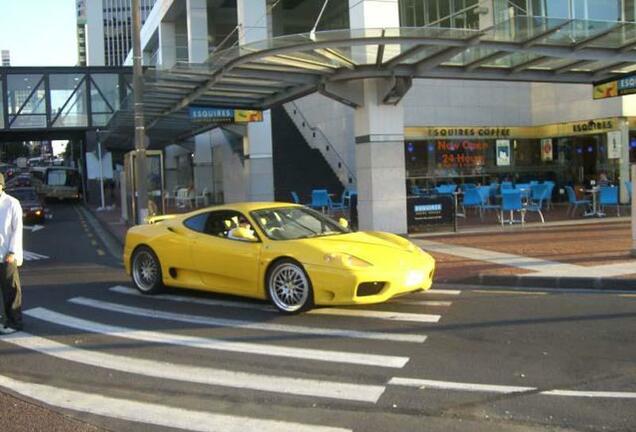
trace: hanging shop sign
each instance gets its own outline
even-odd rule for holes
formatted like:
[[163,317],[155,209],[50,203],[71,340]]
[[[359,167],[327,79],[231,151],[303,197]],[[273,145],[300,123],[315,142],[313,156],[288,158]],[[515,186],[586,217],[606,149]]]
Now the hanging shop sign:
[[607,149],[608,153],[607,155],[608,159],[621,159],[621,139],[622,135],[620,131],[607,132]]
[[544,162],[553,160],[553,142],[551,138],[547,138],[545,139],[541,139],[541,160]]
[[450,168],[473,167],[485,165],[486,159],[486,152],[489,147],[488,142],[483,141],[461,140],[439,140],[435,142],[437,165],[442,168]]
[[630,75],[616,80],[608,81],[594,84],[593,89],[593,99],[602,99],[607,98],[627,95],[636,93],[636,75]]
[[510,140],[496,140],[496,158],[497,166],[509,166],[511,161],[511,155]]
[[454,198],[449,196],[435,196],[433,197],[409,197],[407,200],[407,216],[408,232],[412,233],[419,232],[424,232],[430,230],[431,226],[450,225],[454,224],[455,215]]
[[189,118],[194,123],[240,123],[259,122],[263,121],[263,116],[261,111],[249,110],[244,110],[229,108],[225,108],[198,106],[189,106]]

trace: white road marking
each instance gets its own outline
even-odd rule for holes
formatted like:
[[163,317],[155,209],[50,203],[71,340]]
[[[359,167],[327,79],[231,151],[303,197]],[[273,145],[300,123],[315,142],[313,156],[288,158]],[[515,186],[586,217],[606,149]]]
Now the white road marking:
[[[275,308],[271,306],[261,304],[251,303],[247,301],[243,302],[239,301],[223,300],[201,298],[175,295],[169,294],[159,294],[152,297],[177,302],[217,306],[249,309],[256,310],[260,310],[270,312],[276,312]],[[139,296],[147,298],[149,296],[141,294],[138,290],[123,286],[115,286],[110,288],[110,291],[122,294]]]
[[549,391],[542,391],[541,394],[557,396],[582,397],[595,398],[621,398],[636,399],[636,392],[620,392],[598,391],[584,391],[562,390],[553,390]]
[[30,226],[26,225],[23,225],[23,229],[29,230],[32,232],[36,232],[40,230],[44,229],[44,226],[35,224],[37,225]]
[[395,303],[405,304],[410,305],[426,306],[439,307],[448,307],[452,305],[452,301],[414,301],[407,299],[400,299],[395,301]]
[[351,352],[333,351],[287,347],[272,345],[236,342],[166,333],[140,330],[125,327],[108,325],[73,317],[38,307],[24,312],[28,316],[60,325],[86,331],[130,339],[162,344],[167,344],[212,350],[216,350],[260,355],[303,359],[317,361],[395,368],[402,368],[409,361],[409,357],[404,357],[368,354],[363,354]]
[[161,311],[118,304],[80,297],[75,297],[67,301],[73,303],[105,310],[139,316],[214,326],[243,328],[256,330],[303,334],[330,337],[340,337],[416,343],[423,343],[426,339],[425,335],[398,334],[388,333],[312,327],[278,324],[264,322],[217,318]]
[[[428,388],[435,389],[475,392],[496,393],[507,394],[525,392],[534,392],[539,390],[535,387],[529,387],[498,385],[467,383],[442,381],[412,378],[406,378],[394,377],[387,384],[394,385],[413,387],[424,390]],[[582,391],[556,389],[537,392],[538,394],[554,396],[575,397],[602,398],[613,398],[636,399],[636,392],[593,391]]]
[[441,315],[406,313],[385,311],[379,311],[356,309],[349,309],[333,308],[325,307],[327,308],[314,309],[307,312],[307,314],[330,315],[343,316],[358,317],[397,321],[422,322],[431,323],[436,323],[441,319]]
[[273,420],[259,419],[198,411],[189,410],[151,403],[108,397],[94,394],[68,390],[57,387],[24,382],[0,375],[0,386],[22,395],[42,402],[51,406],[123,420],[197,432],[239,432],[250,430],[265,432],[343,432],[349,429],[346,429]]
[[403,378],[395,377],[390,380],[388,384],[412,387],[416,387],[422,389],[430,388],[452,390],[475,392],[480,392],[501,393],[505,394],[532,391],[537,389],[533,387],[527,387],[496,385],[440,381],[423,379]]
[[455,296],[456,295],[460,295],[462,291],[461,290],[443,289],[431,289],[429,290],[423,291],[422,294],[435,295],[451,295]]
[[26,333],[20,332],[2,338],[2,341],[68,361],[129,373],[165,379],[235,388],[315,397],[376,403],[385,390],[385,386],[342,383],[338,382],[306,379],[238,372],[220,369],[197,367],[114,355],[82,349]]
[[34,261],[48,259],[51,257],[33,252],[30,252],[25,250],[24,252],[23,250],[23,257],[25,261]]

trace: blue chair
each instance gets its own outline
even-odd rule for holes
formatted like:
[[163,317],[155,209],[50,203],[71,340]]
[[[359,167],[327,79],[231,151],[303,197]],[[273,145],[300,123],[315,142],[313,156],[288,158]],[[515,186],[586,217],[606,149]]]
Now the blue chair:
[[410,191],[411,195],[420,196],[421,194],[421,189],[416,185],[411,185],[410,187]]
[[539,184],[539,182],[535,180],[530,181],[529,183],[531,187],[535,185]]
[[491,199],[494,199],[496,196],[499,190],[500,185],[499,184],[499,183],[494,182],[489,185],[489,195]]
[[452,195],[456,190],[457,186],[455,184],[452,184],[448,185],[440,185],[436,187],[435,186],[435,190],[438,195]]
[[464,190],[475,189],[477,186],[473,183],[464,183],[462,187],[463,187]]
[[513,189],[513,185],[512,182],[507,181],[503,181],[501,184],[501,189],[502,191],[506,189]]
[[520,212],[521,216],[521,223],[525,225],[525,209],[522,202],[522,194],[520,190],[516,189],[503,189],[502,192],[502,203],[500,213],[500,217],[501,225],[503,226],[505,221],[504,216],[504,211],[510,211],[510,218],[508,221],[511,225],[514,221],[514,212],[516,211]]
[[327,189],[313,189],[311,195],[311,200],[310,207],[315,209],[319,209],[324,212],[325,209],[330,208],[330,203],[331,201]]
[[294,191],[292,191],[290,192],[294,203],[300,204],[300,200],[298,194]]
[[462,204],[464,215],[466,212],[466,207],[471,208],[470,207],[478,209],[480,218],[483,218],[482,211],[482,196],[480,192],[477,188],[474,188],[465,190]]
[[616,205],[616,210],[617,216],[620,216],[620,208],[618,196],[618,192],[619,188],[614,186],[601,186],[599,196],[599,204],[602,212],[604,212],[604,206],[609,205]]
[[579,205],[591,206],[591,201],[586,199],[580,200],[577,199],[574,189],[570,186],[565,186],[566,191],[568,198],[569,207],[568,208],[567,214],[570,215],[570,211],[572,211],[572,216],[576,215],[576,210]]
[[630,181],[625,181],[625,185],[628,192],[629,199],[631,200],[632,198],[632,182]]
[[547,185],[546,203],[546,207],[549,209],[553,208],[552,207],[552,201],[553,191],[555,186],[555,182],[546,180],[543,184]]
[[546,223],[542,212],[543,207],[543,203],[547,198],[547,194],[549,189],[547,184],[537,184],[531,186],[531,201],[526,206],[526,211],[535,212],[539,214],[542,223]]
[[481,210],[499,210],[501,206],[494,204],[490,204],[491,193],[494,189],[490,186],[481,186],[477,188],[480,193],[482,201]]
[[356,192],[348,189],[344,189],[339,202],[333,202],[329,196],[329,210],[347,210],[350,204],[350,198],[352,194],[356,194]]

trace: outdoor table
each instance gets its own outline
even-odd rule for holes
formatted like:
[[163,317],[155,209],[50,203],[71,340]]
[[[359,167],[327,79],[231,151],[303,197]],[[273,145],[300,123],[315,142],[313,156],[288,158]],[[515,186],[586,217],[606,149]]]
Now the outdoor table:
[[601,189],[597,187],[593,187],[584,191],[592,196],[592,207],[591,211],[587,211],[584,216],[588,217],[595,216],[600,217],[604,217],[607,215],[600,210],[598,203],[598,195]]

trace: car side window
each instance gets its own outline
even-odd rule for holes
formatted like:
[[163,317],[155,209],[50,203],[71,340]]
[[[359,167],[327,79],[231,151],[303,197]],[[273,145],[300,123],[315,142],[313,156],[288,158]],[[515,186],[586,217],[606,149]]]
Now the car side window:
[[238,228],[244,228],[250,230],[252,230],[250,223],[244,215],[236,211],[222,210],[223,211],[210,212],[206,222],[204,232],[209,235],[236,240],[235,232],[234,230]]
[[194,231],[204,233],[206,225],[207,218],[208,220],[209,213],[203,213],[189,218],[184,221],[184,225],[188,228],[194,230]]

